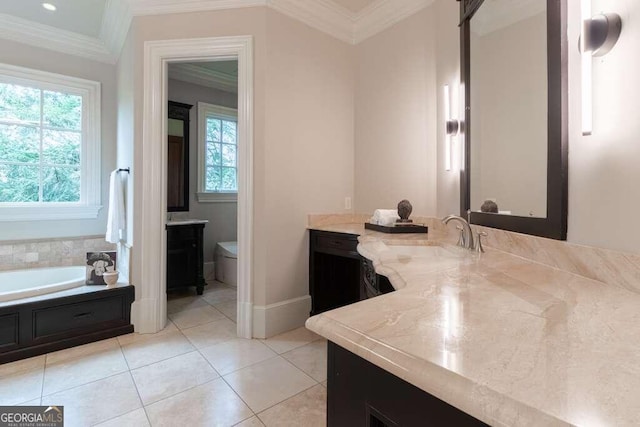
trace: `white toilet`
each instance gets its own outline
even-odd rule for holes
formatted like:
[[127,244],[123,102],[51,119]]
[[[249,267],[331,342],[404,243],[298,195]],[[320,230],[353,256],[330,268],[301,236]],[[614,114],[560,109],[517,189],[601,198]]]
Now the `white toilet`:
[[216,280],[223,283],[233,286],[237,286],[237,242],[219,242],[216,246],[216,261],[215,272]]

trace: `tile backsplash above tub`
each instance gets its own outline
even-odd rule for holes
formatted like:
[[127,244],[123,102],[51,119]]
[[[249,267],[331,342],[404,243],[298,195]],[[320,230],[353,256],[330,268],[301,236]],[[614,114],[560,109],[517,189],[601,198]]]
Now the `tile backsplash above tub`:
[[82,237],[24,240],[20,241],[0,241],[0,271],[58,266],[85,265],[86,252],[99,251],[114,251],[117,245],[106,242],[103,236],[82,236]]

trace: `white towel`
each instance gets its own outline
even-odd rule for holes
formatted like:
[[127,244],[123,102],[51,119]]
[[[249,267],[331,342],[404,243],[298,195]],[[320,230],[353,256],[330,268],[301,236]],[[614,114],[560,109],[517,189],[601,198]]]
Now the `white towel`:
[[117,170],[114,170],[110,175],[109,201],[106,240],[111,243],[118,243],[120,240],[120,230],[125,229],[126,220],[124,202],[124,190],[122,181]]
[[394,224],[396,220],[400,218],[397,213],[397,210],[389,209],[376,209],[371,219],[370,218],[370,223],[380,225],[386,226],[390,226]]

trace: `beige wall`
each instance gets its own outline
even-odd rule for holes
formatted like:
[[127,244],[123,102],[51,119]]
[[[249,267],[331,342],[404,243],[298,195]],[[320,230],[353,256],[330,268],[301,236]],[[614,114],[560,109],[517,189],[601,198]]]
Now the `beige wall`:
[[436,172],[437,156],[436,141],[437,133],[436,112],[436,33],[435,6],[431,6],[355,46],[356,69],[355,104],[355,211],[365,213],[372,213],[375,208],[395,208],[399,201],[406,198],[413,204],[415,215],[436,215],[437,187]]
[[[306,215],[310,212],[334,212],[342,208],[344,197],[353,195],[353,65],[350,46],[276,12],[260,7],[200,13],[141,17],[134,18],[134,76],[142,76],[142,57],[144,41],[151,40],[234,35],[254,35],[254,204],[254,305],[265,305],[308,295],[308,243],[306,229]],[[144,165],[139,153],[142,139],[141,127],[137,126],[135,132],[135,166],[138,177]],[[135,123],[142,123],[142,84],[135,84]],[[142,201],[137,197],[134,203],[135,223],[134,241],[138,240],[143,221],[139,216]],[[132,264],[132,279],[134,284],[140,281],[139,253],[134,244]],[[135,184],[136,194],[140,194],[142,184],[138,179]]]
[[351,46],[271,10],[267,10],[267,52],[265,106],[265,131],[264,152],[255,155],[264,168],[263,174],[254,176],[255,181],[264,180],[264,188],[256,196],[257,201],[264,197],[262,211],[256,211],[256,232],[262,228],[267,232],[263,235],[256,233],[255,257],[264,259],[266,273],[264,286],[255,288],[256,304],[269,304],[308,294],[308,251],[307,214],[322,212],[342,212],[345,196],[353,197],[353,166],[354,162],[353,139],[353,59]]
[[103,207],[100,211],[97,219],[11,222],[0,222],[0,240],[9,240],[80,236],[104,234],[106,230],[109,174],[115,168],[116,145],[115,141],[116,127],[116,68],[111,65],[6,40],[0,40],[0,62],[7,64],[66,75],[101,82],[101,138],[102,142],[101,157],[101,184],[102,188],[101,201]]

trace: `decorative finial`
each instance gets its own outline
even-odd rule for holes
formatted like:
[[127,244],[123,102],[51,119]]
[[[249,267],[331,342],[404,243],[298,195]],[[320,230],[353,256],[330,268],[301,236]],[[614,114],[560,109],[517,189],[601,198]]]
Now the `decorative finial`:
[[412,212],[412,206],[410,202],[405,199],[399,202],[397,207],[398,215],[401,218],[396,222],[405,223],[409,223],[413,221],[409,219],[409,217]]

